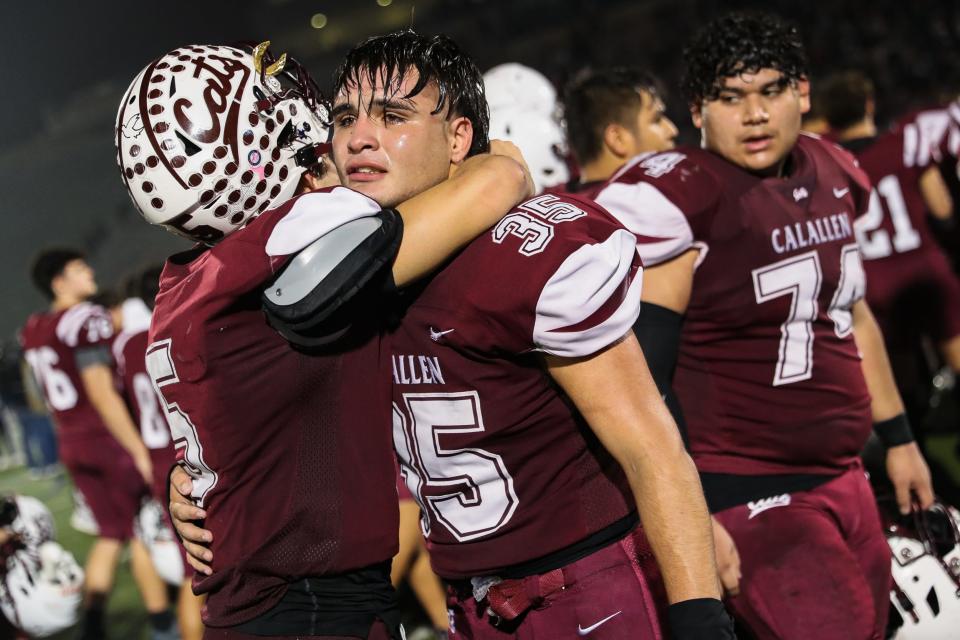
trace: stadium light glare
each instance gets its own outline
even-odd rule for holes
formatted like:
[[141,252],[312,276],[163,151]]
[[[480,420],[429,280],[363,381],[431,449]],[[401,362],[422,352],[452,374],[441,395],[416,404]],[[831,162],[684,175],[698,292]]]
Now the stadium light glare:
[[311,26],[315,29],[321,29],[325,27],[328,23],[328,19],[326,15],[322,13],[317,13],[312,16],[310,22]]

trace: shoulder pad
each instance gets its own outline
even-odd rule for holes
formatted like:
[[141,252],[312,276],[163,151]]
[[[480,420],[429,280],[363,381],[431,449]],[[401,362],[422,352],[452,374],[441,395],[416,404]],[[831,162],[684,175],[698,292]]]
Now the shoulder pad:
[[377,215],[355,219],[328,232],[296,254],[263,293],[262,300],[269,321],[289,342],[298,343],[298,335],[310,340],[308,346],[314,346],[317,330],[393,261],[402,237],[402,218],[394,210],[385,210]]

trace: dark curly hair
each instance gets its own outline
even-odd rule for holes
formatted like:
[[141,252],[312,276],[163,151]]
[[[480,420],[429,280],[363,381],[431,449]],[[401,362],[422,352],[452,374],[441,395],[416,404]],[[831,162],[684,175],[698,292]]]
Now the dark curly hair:
[[695,105],[718,98],[724,79],[746,73],[755,73],[764,68],[776,69],[782,73],[786,81],[793,83],[807,76],[807,59],[798,30],[777,16],[763,13],[741,13],[737,12],[716,18],[702,28],[683,51],[685,71],[680,85],[690,105]]
[[365,77],[373,85],[380,79],[380,73],[384,73],[384,86],[396,93],[410,70],[418,71],[418,81],[408,94],[402,97],[406,99],[416,96],[431,82],[435,82],[439,91],[438,103],[432,113],[437,114],[447,109],[446,117],[463,116],[472,122],[473,138],[469,155],[489,151],[489,114],[481,72],[471,58],[450,38],[444,35],[424,36],[410,30],[402,30],[389,34],[369,38],[352,48],[334,75],[334,96],[348,87],[357,87]]

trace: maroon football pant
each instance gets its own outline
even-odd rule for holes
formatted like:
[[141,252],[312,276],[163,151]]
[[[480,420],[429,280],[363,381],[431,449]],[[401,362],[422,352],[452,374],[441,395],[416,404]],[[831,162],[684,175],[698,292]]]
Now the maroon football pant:
[[562,568],[562,587],[514,620],[495,623],[496,619],[486,614],[487,600],[478,603],[468,590],[449,589],[448,605],[451,613],[450,640],[503,640],[507,638],[522,640],[553,640],[586,636],[593,640],[617,640],[625,638],[636,640],[660,640],[665,637],[659,622],[665,603],[659,575],[640,530],[624,539]]
[[[301,640],[358,640],[355,636],[306,636],[302,635],[294,636],[260,636],[236,632],[226,628],[206,628],[204,631],[203,640],[290,640],[294,638]],[[384,624],[378,620],[371,628],[365,639],[361,638],[360,640],[399,640],[393,638]]]
[[728,600],[728,607],[753,633],[758,640],[878,640],[883,638],[888,614],[891,583],[891,554],[883,534],[874,495],[861,468],[856,468],[810,491],[790,494],[789,505],[783,499],[762,501],[727,509],[715,516],[727,528],[736,543],[741,560],[740,594]]
[[131,457],[110,434],[99,438],[61,444],[61,459],[76,487],[90,508],[99,528],[99,537],[125,541],[132,537],[134,519],[139,510],[142,500],[149,492],[149,488],[135,466]]

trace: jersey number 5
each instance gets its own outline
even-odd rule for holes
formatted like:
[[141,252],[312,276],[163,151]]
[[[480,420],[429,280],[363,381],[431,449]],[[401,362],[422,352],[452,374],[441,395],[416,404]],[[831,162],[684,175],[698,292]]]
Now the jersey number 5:
[[481,538],[501,528],[510,520],[519,502],[513,486],[513,480],[499,455],[477,448],[451,448],[443,444],[444,435],[466,434],[484,431],[478,393],[473,391],[458,393],[404,393],[405,412],[394,403],[393,418],[394,443],[401,462],[401,475],[429,520],[423,520],[424,534],[430,536],[430,521],[439,522],[460,542]]
[[218,475],[203,460],[203,447],[199,440],[196,428],[189,417],[176,402],[171,403],[164,394],[164,388],[170,387],[179,381],[171,355],[172,341],[167,339],[153,343],[148,347],[146,355],[146,364],[148,372],[162,401],[166,411],[171,433],[178,451],[182,449],[182,459],[185,463],[185,469],[193,479],[192,497],[197,501],[198,506],[203,506],[205,496],[217,485]]
[[[798,382],[812,378],[814,333],[813,324],[817,317],[822,280],[822,271],[818,252],[814,250],[753,270],[752,274],[756,299],[758,305],[782,296],[791,296],[791,303],[787,318],[782,324],[777,363],[772,385],[779,386]],[[851,306],[865,294],[865,274],[856,244],[842,246],[839,283],[826,314],[833,320],[836,335],[843,338],[853,330]]]

